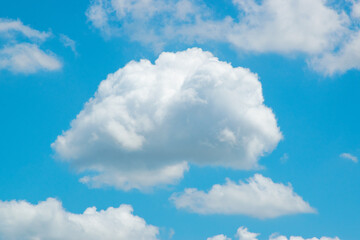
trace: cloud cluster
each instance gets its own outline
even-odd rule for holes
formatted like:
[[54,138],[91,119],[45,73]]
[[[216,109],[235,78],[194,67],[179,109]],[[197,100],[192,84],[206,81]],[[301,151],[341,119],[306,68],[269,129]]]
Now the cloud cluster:
[[[317,237],[309,238],[305,239],[305,238],[298,236],[291,236],[288,238],[285,236],[277,234],[272,234],[269,238],[269,240],[341,240],[337,237],[331,238],[330,237],[326,237],[316,238]],[[241,240],[258,240],[258,236],[261,234],[250,232],[247,228],[243,227],[239,227],[236,234],[236,239]],[[212,237],[206,239],[209,240],[232,240],[226,236],[222,234]]]
[[152,45],[157,49],[161,49],[164,45],[178,41],[190,43],[196,42],[215,41],[229,43],[241,51],[247,51],[260,53],[297,54],[305,54],[308,58],[308,64],[315,70],[327,75],[344,72],[352,68],[360,69],[360,58],[358,52],[359,33],[358,29],[360,6],[358,2],[352,1],[351,12],[347,14],[344,10],[331,6],[324,0],[232,0],[233,6],[237,12],[237,16],[225,16],[221,18],[215,17],[214,11],[208,8],[204,2],[192,0],[144,0],[140,1],[128,0],[92,0],[86,14],[89,21],[107,37],[126,36],[133,40]]
[[131,239],[146,240],[157,240],[158,228],[147,224],[144,219],[134,215],[132,207],[128,205],[122,205],[118,208],[111,207],[106,210],[97,211],[95,207],[87,208],[83,214],[74,214],[66,211],[58,200],[50,198],[35,205],[33,205],[25,201],[14,201],[4,202],[0,201],[0,239],[25,240],[96,240],[100,239],[107,240],[127,240]]
[[52,35],[48,32],[41,32],[24,25],[21,21],[5,19],[0,18],[0,39],[4,44],[3,48],[0,49],[0,70],[5,69],[15,73],[23,73],[28,74],[37,72],[42,70],[53,71],[60,69],[63,66],[56,56],[51,51],[42,51],[38,45]]
[[293,191],[291,185],[286,186],[280,183],[275,183],[269,178],[264,177],[260,174],[256,174],[245,182],[239,182],[238,184],[229,180],[223,185],[215,184],[206,194],[206,192],[191,188],[187,189],[182,193],[173,194],[170,198],[178,209],[185,209],[189,211],[201,214],[241,214],[263,219],[266,218],[273,218],[285,215],[300,213],[313,213],[317,211],[312,207]]
[[68,162],[80,171],[93,171],[96,175],[87,175],[81,180],[93,186],[110,185],[123,189],[151,187],[155,185],[173,183],[180,179],[188,168],[188,163],[200,165],[222,166],[238,169],[258,168],[258,159],[275,148],[282,137],[272,110],[264,105],[261,85],[256,74],[240,67],[234,68],[228,63],[220,61],[210,53],[194,48],[181,52],[174,53],[166,52],[161,54],[154,64],[147,60],[131,62],[101,82],[95,95],[85,104],[84,108],[71,123],[71,128],[58,137],[52,145],[57,157]]

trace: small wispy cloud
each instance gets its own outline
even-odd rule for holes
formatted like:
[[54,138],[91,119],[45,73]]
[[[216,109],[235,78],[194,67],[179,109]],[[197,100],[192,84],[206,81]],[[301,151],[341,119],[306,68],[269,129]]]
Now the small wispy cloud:
[[287,162],[289,158],[289,155],[286,153],[285,153],[281,156],[280,161],[282,164],[283,164]]
[[344,153],[340,154],[340,157],[344,159],[348,159],[354,162],[355,163],[359,162],[358,161],[358,158],[355,156],[349,153]]
[[63,34],[60,34],[60,40],[63,44],[65,47],[69,47],[74,53],[76,55],[77,55],[76,44],[76,42],[74,40],[67,36]]

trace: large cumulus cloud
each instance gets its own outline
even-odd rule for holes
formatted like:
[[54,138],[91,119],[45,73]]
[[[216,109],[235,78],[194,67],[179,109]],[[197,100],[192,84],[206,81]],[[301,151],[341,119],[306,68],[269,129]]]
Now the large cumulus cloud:
[[106,210],[97,211],[95,207],[87,208],[83,214],[74,214],[67,211],[63,208],[61,202],[52,198],[47,199],[47,200],[36,205],[31,204],[25,201],[14,201],[4,202],[0,201],[0,239],[23,240],[96,240],[100,239],[107,240],[126,240],[130,239],[145,240],[156,240],[159,231],[157,227],[147,224],[144,219],[134,215],[132,207],[128,205],[122,205],[117,208],[110,207]]
[[264,105],[261,85],[257,75],[244,68],[232,66],[228,63],[220,61],[210,53],[194,48],[175,53],[166,52],[161,54],[154,64],[147,60],[131,62],[113,74],[109,74],[106,80],[102,81],[93,97],[85,104],[84,108],[71,123],[71,127],[56,139],[52,146],[58,158],[68,162],[80,171],[93,173],[81,179],[94,186],[113,185],[121,189],[144,188],[156,185],[173,183],[182,177],[184,172],[188,169],[188,163],[200,165],[222,166],[238,169],[250,169],[258,166],[258,158],[275,148],[282,137],[274,115],[271,109]]

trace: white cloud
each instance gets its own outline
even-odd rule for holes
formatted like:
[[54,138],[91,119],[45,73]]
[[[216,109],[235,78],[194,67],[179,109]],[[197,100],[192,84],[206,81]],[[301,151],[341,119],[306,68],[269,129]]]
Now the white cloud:
[[219,235],[218,235],[211,237],[207,238],[207,240],[231,240],[231,239],[222,234]]
[[356,19],[359,19],[360,17],[360,2],[358,1],[351,1],[353,2],[351,10],[351,16]]
[[89,21],[107,37],[113,37],[126,36],[132,40],[147,44],[152,44],[155,50],[163,49],[164,45],[180,41],[184,43],[201,43],[205,41],[212,41],[229,43],[241,51],[261,53],[275,53],[287,55],[304,54],[311,68],[325,75],[332,75],[336,73],[342,73],[350,69],[360,69],[359,28],[360,5],[359,1],[353,1],[351,11],[347,14],[345,9],[333,6],[326,0],[232,0],[238,16],[225,16],[219,19],[202,1],[184,0],[144,0],[140,1],[128,0],[93,0],[86,13]]
[[110,207],[106,210],[97,211],[95,207],[87,208],[83,214],[74,214],[67,211],[63,208],[61,202],[55,199],[49,198],[46,201],[33,205],[25,201],[14,201],[4,202],[0,201],[0,239],[25,240],[96,240],[100,239],[107,240],[126,240],[130,239],[147,240],[157,240],[158,228],[147,224],[144,219],[134,215],[132,207],[128,205],[122,205],[117,208]]
[[[41,32],[24,25],[21,21],[5,19],[0,18],[0,37],[4,42],[3,46],[0,50],[0,70],[8,70],[15,73],[22,73],[26,74],[35,73],[42,70],[51,71],[59,70],[62,66],[56,55],[49,51],[44,51],[40,49],[39,44],[47,39],[52,34],[48,32]],[[26,38],[19,38],[19,35],[21,35]]]
[[318,57],[314,58],[310,61],[310,65],[317,71],[325,74],[330,76],[336,73],[343,73],[351,69],[355,69],[360,70],[360,32],[358,32],[353,34],[347,42],[345,42],[337,52],[328,52]]
[[52,145],[58,158],[68,162],[80,171],[93,171],[98,175],[85,177],[83,180],[93,186],[112,185],[122,189],[149,187],[160,184],[173,183],[182,178],[183,174],[188,168],[186,162],[201,165],[222,166],[243,169],[257,168],[260,157],[274,149],[282,137],[274,115],[270,108],[265,106],[261,86],[257,76],[246,69],[240,67],[234,68],[230,64],[220,61],[210,53],[194,48],[182,52],[161,54],[154,64],[146,60],[131,62],[113,74],[108,75],[107,79],[101,82],[95,96],[88,101],[83,109],[71,123],[71,128],[58,137]]
[[349,153],[344,153],[340,154],[340,157],[346,159],[348,159],[354,162],[355,163],[356,163],[358,162],[358,158],[355,156]]
[[108,14],[106,10],[102,0],[94,0],[91,5],[88,9],[86,13],[88,20],[92,23],[94,27],[100,29],[104,34],[105,32],[107,36],[111,34],[108,23]]
[[27,37],[32,39],[44,41],[49,37],[51,36],[51,33],[47,32],[41,32],[24,25],[20,20],[12,20],[8,19],[0,18],[0,35],[4,37],[4,36],[7,37],[14,38],[14,35],[19,34],[19,33]]
[[349,70],[353,69],[360,70],[360,32],[359,28],[360,10],[360,2],[350,0],[352,3],[351,10],[350,14],[351,22],[345,36],[341,40],[338,44],[336,50],[332,49],[330,51],[326,51],[319,55],[314,57],[308,61],[310,66],[316,71],[325,75],[330,76],[336,74],[340,74],[344,73]]
[[[239,227],[235,236],[236,236],[236,239],[241,240],[258,240],[257,237],[260,234],[256,233],[249,232],[247,228],[243,227]],[[222,234],[212,237],[206,239],[208,240],[231,240],[231,238],[229,238],[226,236]]]
[[60,41],[65,45],[63,46],[68,47],[76,54],[77,54],[76,47],[76,42],[74,40],[63,34],[60,34]]
[[182,193],[173,194],[170,198],[178,209],[185,209],[192,212],[203,214],[241,214],[263,219],[268,218],[273,218],[285,215],[300,213],[313,213],[317,211],[292,190],[291,184],[287,186],[280,183],[275,183],[269,178],[264,177],[260,174],[256,174],[245,182],[239,182],[238,184],[229,180],[223,185],[215,184],[206,194],[206,192],[191,188],[186,190]]
[[211,16],[211,12],[202,4],[194,1],[186,0],[177,1],[151,0],[136,1],[130,0],[98,0],[92,2],[87,13],[88,18],[94,26],[102,30],[104,25],[111,26],[110,32],[118,33],[120,23],[123,33],[138,41],[148,41],[150,40],[143,37],[145,33],[152,35],[150,41],[171,41],[179,38],[194,41],[214,40],[228,42],[242,50],[260,52],[273,52],[282,53],[301,52],[311,54],[322,52],[325,50],[332,49],[339,39],[347,30],[345,26],[348,22],[348,17],[344,14],[340,14],[326,5],[324,0],[264,0],[259,4],[254,0],[233,0],[234,5],[238,8],[239,15],[236,19],[227,16],[219,20]]
[[285,236],[274,234],[271,236],[270,236],[269,240],[300,240],[341,240],[337,237],[332,238],[328,237],[321,237],[319,238],[315,237],[309,238],[305,238],[298,236],[291,236],[288,238]]
[[219,139],[221,142],[227,142],[231,144],[235,144],[236,142],[236,137],[234,133],[235,132],[233,132],[227,128],[224,129],[220,132]]
[[85,176],[80,179],[80,182],[87,184],[91,187],[98,188],[104,186],[113,186],[119,189],[128,190],[135,188],[138,189],[145,189],[145,190],[157,185],[173,184],[177,182],[178,180],[183,178],[184,172],[188,171],[189,168],[187,162],[182,162],[154,169],[132,169],[128,171],[125,171],[121,169],[118,169],[105,166],[103,172],[101,168],[97,169],[101,174],[93,176]]
[[271,52],[284,53],[301,52],[311,54],[316,54],[333,48],[340,38],[346,31],[345,26],[348,20],[347,15],[339,14],[334,10],[327,6],[324,0],[263,0],[260,5],[254,0],[233,0],[238,7],[243,12],[243,16],[233,30],[229,35],[229,40],[236,46],[242,49],[260,52]]
[[19,73],[33,73],[37,72],[41,70],[52,71],[60,69],[62,65],[60,61],[56,57],[53,53],[49,52],[44,52],[35,44],[22,43],[10,46],[6,46],[2,49],[0,49],[0,69],[6,69],[12,72]]
[[236,236],[240,239],[238,240],[257,240],[257,236],[258,236],[261,234],[249,232],[247,228],[243,227],[239,227],[237,231],[237,232]]
[[[248,229],[244,227],[239,227],[241,228],[238,228],[236,236],[238,240],[258,240],[257,236],[261,235],[257,233],[253,233],[249,231],[248,230]],[[331,238],[330,237],[326,237],[316,238],[317,237],[309,238],[305,238],[298,236],[292,236],[288,238],[290,239],[288,240],[341,240],[337,237]],[[285,236],[280,235],[275,233],[276,234],[272,234],[269,238],[269,240],[287,240],[289,239]],[[212,238],[208,238],[207,240],[231,240],[231,238],[225,237],[227,236],[221,234],[216,236]]]
[[[161,51],[165,44],[176,39],[193,42],[195,38],[199,38],[199,30],[208,37],[215,35],[208,31],[216,27],[219,31],[223,25],[219,25],[217,22],[211,23],[206,21],[200,28],[196,27],[198,22],[202,23],[204,19],[207,19],[207,10],[190,0],[142,0],[138,1],[130,0],[93,0],[86,12],[87,19],[95,28],[99,29],[105,37],[112,37],[127,36],[132,40],[147,44],[151,44],[156,51]],[[215,38],[222,38],[220,35]],[[204,25],[206,25],[207,31]]]

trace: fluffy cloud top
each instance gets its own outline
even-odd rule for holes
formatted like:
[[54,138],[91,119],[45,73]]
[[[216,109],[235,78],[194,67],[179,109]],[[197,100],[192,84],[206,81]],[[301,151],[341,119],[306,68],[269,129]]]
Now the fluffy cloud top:
[[331,75],[335,73],[341,73],[353,68],[360,69],[360,62],[358,54],[358,38],[360,3],[353,1],[350,12],[333,7],[325,0],[232,0],[233,4],[238,13],[236,17],[226,16],[220,19],[200,1],[190,0],[144,0],[140,1],[128,0],[93,0],[88,9],[86,15],[94,27],[100,29],[102,33],[108,37],[124,35],[135,41],[153,45],[157,49],[161,49],[163,45],[178,41],[190,43],[196,42],[215,41],[229,43],[242,51],[248,51],[262,53],[270,52],[284,54],[302,53],[307,55],[309,64],[313,69],[327,75]]
[[[24,74],[34,73],[42,70],[53,71],[60,69],[62,65],[61,63],[55,55],[49,51],[40,50],[39,43],[44,41],[52,34],[47,32],[41,32],[24,25],[21,21],[18,20],[0,19],[0,39],[5,41],[4,47],[0,50],[0,70],[5,69],[15,73],[26,73]],[[18,35],[25,37],[25,41],[22,37],[21,43],[18,40]]]
[[[276,234],[272,234],[269,238],[269,240],[341,240],[337,237],[333,238],[327,237],[316,238],[316,237],[306,239],[302,237],[298,236],[292,236],[288,238],[284,236]],[[258,240],[258,238],[257,237],[261,234],[250,232],[247,228],[243,227],[239,227],[237,231],[236,238],[239,240]],[[226,237],[226,236],[222,234],[206,239],[209,240],[231,240],[231,238]]]
[[127,205],[122,205],[118,208],[111,207],[106,210],[97,211],[95,207],[87,208],[83,214],[74,214],[64,210],[61,203],[55,199],[50,198],[36,205],[33,205],[25,201],[16,201],[4,202],[0,201],[0,239],[25,240],[96,240],[100,239],[109,240],[127,240],[131,239],[148,240],[157,240],[158,228],[147,224],[142,218],[133,215],[131,206]]
[[242,182],[236,183],[229,180],[223,185],[214,185],[207,193],[196,189],[187,189],[182,193],[173,194],[171,198],[177,208],[187,209],[192,212],[203,214],[242,214],[262,219],[267,218],[273,218],[289,214],[304,213],[314,213],[315,211],[312,207],[293,191],[291,185],[287,186],[280,183],[275,183],[269,178],[264,177],[259,174],[255,174],[254,177],[248,179],[246,183]]
[[99,175],[85,177],[82,181],[97,186],[104,184],[124,189],[148,187],[158,184],[168,184],[180,179],[188,167],[187,162],[202,165],[222,166],[240,169],[247,169],[258,167],[258,158],[274,149],[282,137],[274,115],[270,108],[265,106],[261,86],[257,76],[246,69],[239,67],[235,68],[225,62],[221,62],[210,53],[194,48],[182,52],[161,54],[154,64],[147,60],[131,62],[101,82],[95,96],[86,103],[83,109],[71,123],[71,128],[58,137],[52,146],[59,158],[69,162],[80,171],[93,171]]

